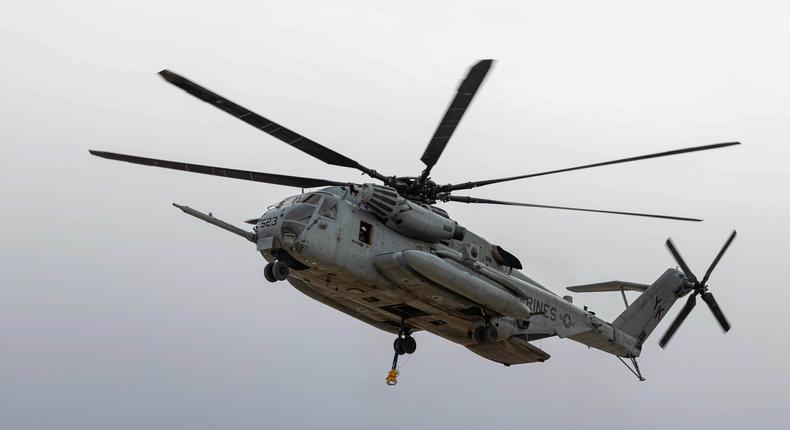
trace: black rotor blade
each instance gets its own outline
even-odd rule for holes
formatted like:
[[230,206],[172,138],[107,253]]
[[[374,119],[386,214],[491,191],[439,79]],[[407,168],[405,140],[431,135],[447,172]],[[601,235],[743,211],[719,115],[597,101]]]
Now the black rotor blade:
[[712,312],[719,323],[724,332],[728,332],[730,329],[730,325],[724,315],[712,294],[713,293],[707,292],[707,291],[701,294],[702,299],[704,300]]
[[168,70],[162,70],[159,74],[168,82],[180,88],[190,94],[220,109],[299,150],[304,152],[328,164],[358,169],[372,177],[383,180],[383,176],[351,159],[289,129],[255,113],[179,75]]
[[672,241],[669,237],[666,242],[667,247],[682,270],[691,283],[697,284],[697,279],[677,250]]
[[662,157],[679,154],[706,150],[736,145],[740,145],[740,142],[728,142],[680,149],[645,155],[603,162],[573,167],[523,175],[503,178],[462,183],[448,186],[450,191],[454,190],[469,189],[481,186],[497,183],[522,179],[559,173],[596,167],[616,164]]
[[703,220],[699,219],[664,215],[640,213],[591,209],[559,206],[502,201],[485,199],[466,196],[449,196],[448,201],[468,203],[474,203],[491,204],[517,206],[566,210],[612,214],[645,217],[698,222]]
[[664,348],[676,331],[686,318],[691,311],[696,305],[696,292],[692,293],[684,306],[674,320],[662,338],[660,339],[659,344],[660,347]]
[[721,258],[735,238],[737,233],[734,229],[730,236],[720,251],[715,258],[706,272],[701,282],[702,286],[706,284],[712,272],[718,263]]
[[138,164],[217,176],[288,186],[303,188],[310,188],[335,185],[343,186],[348,183],[312,178],[291,176],[242,170],[194,164],[135,156],[101,151],[89,150],[91,154],[99,157]]
[[461,83],[453,100],[449,106],[446,112],[420,159],[427,165],[422,174],[422,179],[427,178],[432,168],[437,162],[451,137],[491,67],[493,60],[479,60],[468,72],[466,77]]

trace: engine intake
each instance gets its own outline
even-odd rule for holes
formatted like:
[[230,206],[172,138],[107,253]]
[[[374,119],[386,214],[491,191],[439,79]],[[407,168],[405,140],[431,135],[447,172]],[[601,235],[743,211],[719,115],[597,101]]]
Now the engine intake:
[[360,200],[372,211],[385,220],[387,227],[405,236],[432,242],[443,240],[462,240],[467,230],[455,221],[434,212],[429,205],[423,205],[405,199],[397,193],[394,189],[376,184],[363,184],[360,193]]

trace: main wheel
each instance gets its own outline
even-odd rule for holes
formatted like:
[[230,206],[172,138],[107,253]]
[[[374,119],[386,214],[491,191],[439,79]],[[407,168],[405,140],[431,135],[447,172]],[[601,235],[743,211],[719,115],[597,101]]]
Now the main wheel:
[[403,349],[406,354],[412,354],[416,351],[417,343],[416,345],[416,340],[411,336],[406,336],[403,340]]
[[282,261],[278,260],[273,263],[272,270],[273,275],[275,279],[281,281],[286,280],[289,274],[289,268],[287,264]]
[[404,338],[398,337],[394,341],[393,345],[395,352],[399,355],[404,355],[406,352],[404,348]]
[[264,276],[267,281],[272,282],[272,283],[277,281],[277,280],[274,275],[273,270],[273,263],[269,263],[265,265],[264,270]]

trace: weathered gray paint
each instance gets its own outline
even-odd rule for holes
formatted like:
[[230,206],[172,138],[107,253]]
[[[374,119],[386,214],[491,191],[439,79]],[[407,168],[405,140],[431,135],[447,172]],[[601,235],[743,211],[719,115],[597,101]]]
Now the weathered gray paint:
[[[550,356],[527,342],[531,336],[568,338],[620,357],[638,357],[642,344],[677,298],[687,293],[682,275],[677,270],[669,269],[612,324],[562,298],[515,269],[499,265],[491,257],[492,243],[466,230],[462,240],[449,239],[456,231],[445,227],[458,224],[427,210],[415,210],[409,206],[423,207],[399,197],[397,205],[384,212],[369,207],[371,184],[332,187],[316,192],[322,199],[311,204],[296,201],[307,198],[285,199],[290,203],[271,206],[259,219],[255,229],[258,251],[270,263],[284,250],[306,269],[293,268],[288,279],[295,288],[308,296],[364,322],[389,332],[396,332],[403,316],[392,312],[390,306],[407,305],[419,311],[420,315],[408,317],[404,322],[410,329],[427,331],[464,346],[483,357],[509,365],[547,360]],[[579,291],[641,290],[643,286],[619,281],[579,287]],[[479,344],[472,333],[488,322],[497,328],[496,343]],[[305,214],[300,232],[296,236],[284,233],[283,227],[292,212]],[[331,217],[321,214],[319,209],[326,199],[336,200],[336,215]],[[358,238],[361,221],[371,226],[369,244]],[[212,217],[193,215],[247,238]],[[397,231],[392,228],[396,215],[400,221]],[[428,240],[419,240],[420,233],[426,235]],[[409,211],[411,218],[401,216]]]

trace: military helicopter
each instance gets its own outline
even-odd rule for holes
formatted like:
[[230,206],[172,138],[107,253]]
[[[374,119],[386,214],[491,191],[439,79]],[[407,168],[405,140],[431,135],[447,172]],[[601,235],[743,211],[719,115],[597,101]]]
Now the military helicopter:
[[[652,284],[614,281],[569,287],[570,292],[621,292],[626,308],[611,324],[587,309],[573,304],[572,296],[561,297],[523,273],[518,257],[458,224],[438,203],[451,202],[519,206],[657,218],[695,222],[701,219],[665,215],[502,201],[454,194],[486,185],[603,166],[739,145],[733,142],[692,147],[536,173],[453,184],[439,184],[429,176],[492,65],[493,60],[481,60],[470,68],[420,159],[426,166],[418,176],[387,176],[245,108],[169,70],[159,72],[166,81],[299,150],[326,163],[358,170],[379,183],[356,183],[225,168],[91,150],[90,154],[113,160],[231,178],[301,188],[302,192],[270,206],[261,217],[245,221],[255,227],[246,230],[194,209],[173,203],[184,212],[251,241],[266,262],[263,275],[270,282],[286,281],[303,294],[352,317],[395,335],[394,357],[386,379],[387,385],[397,385],[399,356],[416,352],[415,332],[426,331],[463,346],[485,358],[506,365],[543,362],[551,356],[530,342],[553,336],[570,339],[616,356],[640,381],[644,379],[637,363],[643,344],[677,299],[689,295],[687,302],[659,342],[663,348],[694,307],[698,295],[706,303],[725,332],[731,327],[708,288],[707,280],[736,235],[734,230],[700,281],[693,274],[669,238],[665,243],[680,268],[669,268]],[[642,293],[629,305],[624,291]]]

